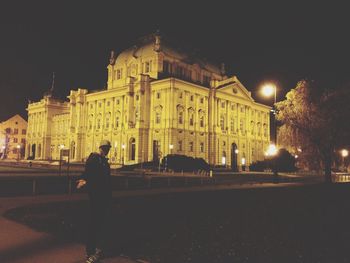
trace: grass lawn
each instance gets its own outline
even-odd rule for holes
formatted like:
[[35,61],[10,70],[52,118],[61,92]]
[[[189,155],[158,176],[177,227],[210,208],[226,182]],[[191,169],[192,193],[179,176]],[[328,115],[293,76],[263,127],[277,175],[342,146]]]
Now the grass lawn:
[[[115,250],[121,248],[124,253],[134,258],[142,258],[151,262],[177,263],[188,262],[204,263],[227,262],[252,262],[263,263],[267,262],[290,263],[325,263],[350,262],[348,247],[350,240],[350,186],[346,184],[332,186],[318,185],[299,187],[188,193],[174,194],[164,194],[156,196],[120,198],[114,201],[112,238],[111,243]],[[18,208],[7,212],[6,216],[41,231],[49,232],[63,239],[83,242],[85,235],[87,202],[71,202]]]

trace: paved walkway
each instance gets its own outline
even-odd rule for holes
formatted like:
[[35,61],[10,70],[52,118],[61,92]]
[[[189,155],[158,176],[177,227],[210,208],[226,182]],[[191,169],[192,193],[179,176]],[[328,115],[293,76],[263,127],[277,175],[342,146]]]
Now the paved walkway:
[[[88,198],[85,194],[75,194],[71,195],[48,195],[20,197],[0,198],[0,263],[39,263],[43,262],[54,263],[68,263],[83,262],[85,252],[83,244],[62,242],[50,234],[36,231],[26,226],[4,218],[3,215],[7,210],[22,206],[44,203],[83,200]],[[301,184],[291,183],[285,183],[277,184],[268,183],[264,184],[223,185],[200,186],[183,188],[166,188],[160,189],[119,191],[112,194],[116,197],[146,195],[151,195],[165,193],[205,191],[213,191],[222,190],[267,187],[273,187],[296,186]],[[105,263],[128,263],[145,262],[138,260],[133,260],[122,257],[117,257],[104,260]]]

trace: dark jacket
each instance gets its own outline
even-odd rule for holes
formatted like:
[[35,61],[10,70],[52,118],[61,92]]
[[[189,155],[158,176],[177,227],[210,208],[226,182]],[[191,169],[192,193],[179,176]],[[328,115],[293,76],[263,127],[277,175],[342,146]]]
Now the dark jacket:
[[110,166],[108,162],[108,158],[106,158],[97,153],[91,153],[88,158],[85,165],[85,169],[80,179],[86,180],[87,184],[86,184],[88,192],[90,197],[103,198],[107,198],[111,197],[111,183],[110,170]]

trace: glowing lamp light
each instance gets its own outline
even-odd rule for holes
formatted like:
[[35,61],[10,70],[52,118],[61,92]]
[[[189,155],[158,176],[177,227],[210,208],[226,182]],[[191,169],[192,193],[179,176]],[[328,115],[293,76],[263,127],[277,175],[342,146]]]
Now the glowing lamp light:
[[246,159],[244,158],[241,159],[241,164],[244,165],[246,164]]
[[267,154],[267,156],[273,156],[277,154],[277,149],[276,145],[272,144],[270,144],[266,152]]
[[226,157],[223,156],[222,159],[222,165],[225,165],[226,163]]
[[239,152],[238,148],[237,150],[236,148],[235,153],[238,154]]
[[19,149],[22,147],[19,145],[16,146],[18,150]]
[[293,156],[295,157],[296,160],[298,157],[298,155]]
[[341,153],[342,157],[347,157],[349,153],[348,150],[344,149],[340,151],[342,152]]
[[269,97],[273,95],[275,91],[276,87],[275,85],[271,84],[267,84],[263,86],[262,89],[262,94],[267,97]]
[[122,144],[122,149],[125,149],[125,144]]
[[170,150],[172,150],[174,146],[173,144],[170,144],[169,147]]

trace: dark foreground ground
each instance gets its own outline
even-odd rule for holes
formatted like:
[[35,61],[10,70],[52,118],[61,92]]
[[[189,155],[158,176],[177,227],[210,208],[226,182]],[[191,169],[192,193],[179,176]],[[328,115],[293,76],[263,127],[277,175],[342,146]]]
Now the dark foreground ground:
[[[172,194],[164,194],[155,196],[122,198],[115,200],[113,213],[112,244],[114,253],[121,251],[133,258],[142,258],[150,262],[178,263],[187,262],[252,262],[263,263],[268,262],[289,263],[325,263],[350,262],[349,246],[350,242],[350,184],[332,186],[314,185],[299,187],[220,191]],[[38,230],[52,233],[64,240],[84,242],[87,202],[79,201],[18,208],[7,212],[6,217],[26,224]]]

